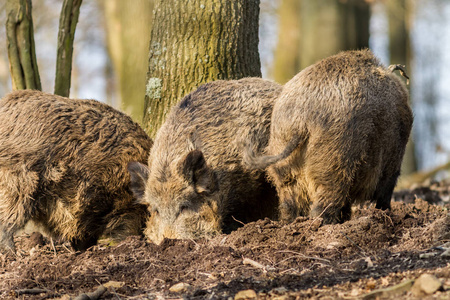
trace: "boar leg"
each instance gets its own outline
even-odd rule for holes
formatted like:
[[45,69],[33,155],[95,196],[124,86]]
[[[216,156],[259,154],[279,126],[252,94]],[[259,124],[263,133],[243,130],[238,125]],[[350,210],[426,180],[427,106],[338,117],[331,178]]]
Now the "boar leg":
[[4,193],[0,189],[0,252],[3,252],[3,250],[10,250],[15,252],[15,248],[13,238],[14,233],[19,230],[25,227],[25,225],[30,219],[31,210],[33,209],[32,205],[29,200],[32,199],[28,196],[16,197],[11,197]]
[[76,251],[84,251],[86,250],[97,243],[98,236],[85,236],[85,237],[77,239],[78,238],[73,239],[70,241],[72,248]]
[[391,205],[390,205],[392,194],[397,182],[397,180],[400,174],[399,170],[392,176],[388,178],[382,178],[378,184],[376,189],[372,198],[376,203],[376,208],[378,209],[387,210],[385,209],[390,209]]
[[14,252],[15,254],[15,247],[13,239],[13,232],[7,229],[7,227],[1,224],[0,225],[0,253]]
[[15,232],[25,227],[25,224],[36,214],[37,204],[33,196],[36,190],[39,178],[36,172],[31,172],[23,165],[18,165],[16,169],[0,168],[0,248],[15,250],[13,236]]

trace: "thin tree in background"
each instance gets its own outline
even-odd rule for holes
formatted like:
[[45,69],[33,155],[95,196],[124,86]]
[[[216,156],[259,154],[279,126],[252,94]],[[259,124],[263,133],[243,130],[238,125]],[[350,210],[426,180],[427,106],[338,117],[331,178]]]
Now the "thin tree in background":
[[7,0],[6,5],[7,20],[6,25],[7,41],[8,55],[10,63],[10,69],[12,80],[13,90],[25,89],[30,89],[41,90],[41,85],[38,68],[36,60],[32,15],[32,7],[31,0]]
[[370,2],[373,0],[350,0],[346,2],[349,4],[346,8],[346,12],[348,19],[346,26],[348,30],[350,30],[353,35],[353,37],[350,36],[350,40],[347,45],[348,49],[361,49],[369,47],[370,27],[370,21],[371,11]]
[[118,80],[121,101],[120,102],[120,109],[131,115],[135,121],[142,122],[144,105],[146,74],[148,69],[148,57],[149,45],[153,12],[153,0],[133,0],[131,5],[129,0],[102,0],[106,25],[107,47],[109,55],[114,66],[114,70]]
[[57,52],[56,72],[55,81],[55,88],[54,93],[65,97],[68,97],[70,93],[72,65],[73,45],[76,27],[78,20],[82,0],[64,0],[63,3],[59,23],[58,41]]
[[150,136],[154,137],[157,131],[164,121],[169,110],[183,96],[190,92],[203,83],[221,79],[235,79],[252,76],[261,76],[261,66],[258,49],[259,7],[259,0],[243,0],[223,1],[219,0],[203,1],[198,0],[170,1],[156,0],[149,52],[149,66],[147,76],[144,115],[144,127]]
[[290,80],[295,74],[299,72],[300,68],[301,19],[301,1],[297,0],[281,0],[281,1],[278,13],[279,19],[279,27],[278,42],[275,51],[272,75],[275,81],[283,84]]
[[[8,58],[8,51],[0,51],[0,97],[1,97],[11,90],[10,85],[11,80],[10,71],[10,66]],[[4,37],[0,39],[0,49],[7,49],[6,26],[0,26],[0,37]],[[0,2],[0,24],[6,24],[6,1]]]
[[[386,1],[389,25],[389,42],[390,64],[401,64],[406,66],[407,70],[411,70],[411,45],[409,35],[409,20],[411,12],[408,5],[409,0],[389,0],[391,1]],[[411,138],[406,148],[402,166],[402,174],[406,175],[417,171],[417,162],[415,152],[415,146],[413,138]]]
[[343,50],[360,49],[368,47],[369,37],[370,4],[363,0],[317,0],[313,1],[303,0],[282,0],[279,11],[279,25],[278,44],[275,52],[274,65],[272,73],[275,80],[284,84],[302,69],[326,57],[337,53]]
[[[36,57],[32,16],[32,9],[31,0],[7,0],[6,6],[7,18],[6,26],[8,54],[13,87],[14,90],[23,89],[31,89],[42,90]],[[55,89],[55,93],[67,97],[69,96],[72,63],[73,43],[76,25],[79,14],[79,10],[82,0],[64,0],[60,18],[60,24],[58,38],[58,45],[56,69]]]
[[365,0],[349,0],[345,1],[337,0],[319,0],[311,1],[303,0],[301,3],[301,22],[302,33],[300,57],[300,65],[302,69],[314,63],[319,60],[344,50],[360,49],[368,47],[369,35],[370,6]]

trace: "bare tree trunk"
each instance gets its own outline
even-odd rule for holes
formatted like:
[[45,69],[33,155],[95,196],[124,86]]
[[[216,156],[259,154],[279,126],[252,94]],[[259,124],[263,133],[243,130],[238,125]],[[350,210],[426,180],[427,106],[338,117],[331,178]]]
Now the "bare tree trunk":
[[111,106],[117,107],[117,102],[116,96],[118,96],[115,92],[117,88],[116,77],[115,79],[114,72],[112,63],[110,57],[107,57],[108,61],[105,65],[104,70],[104,76],[106,81],[105,90],[106,100],[105,98],[106,103],[110,105]]
[[305,68],[319,60],[344,50],[358,49],[368,47],[369,31],[369,20],[370,8],[368,3],[363,0],[349,0],[345,1],[337,0],[317,0],[313,1],[303,0],[301,7],[302,34],[300,60],[301,60],[301,68]]
[[69,98],[71,81],[72,61],[74,36],[79,15],[80,7],[82,3],[82,0],[64,0],[63,3],[59,23],[58,44],[57,53],[55,87],[54,93]]
[[36,60],[32,16],[32,9],[31,0],[7,0],[6,6],[7,20],[6,25],[7,39],[8,55],[10,63],[10,68],[12,79],[13,90],[24,89],[32,89],[41,90],[41,86],[38,68]]
[[346,37],[346,43],[345,50],[357,49],[361,49],[369,47],[369,33],[370,11],[370,6],[366,0],[347,0],[343,12],[347,34]]
[[314,63],[319,60],[331,55],[335,54],[341,50],[346,48],[346,44],[344,20],[341,11],[342,4],[337,0],[318,0],[314,1],[302,1],[302,36],[301,67],[302,69]]
[[261,65],[258,51],[259,5],[259,0],[238,0],[228,1],[216,0],[204,1],[196,0],[170,1],[156,0],[155,5],[155,12],[150,44],[149,65],[146,88],[144,118],[144,127],[150,136],[154,137],[157,131],[164,121],[169,110],[183,96],[190,92],[203,83],[221,79],[235,79],[252,76],[261,76]]
[[274,56],[274,64],[272,73],[275,81],[283,84],[288,81],[300,71],[301,39],[301,1],[297,0],[282,0],[280,6],[278,16],[279,14],[278,42]]
[[103,0],[107,34],[108,53],[113,63],[119,86],[121,102],[120,103],[120,109],[131,115],[135,121],[142,122],[144,106],[146,74],[148,67],[148,59],[149,45],[153,13],[153,0],[134,0],[131,2],[128,0]]
[[[409,0],[392,0],[386,2],[388,14],[389,26],[389,40],[390,62],[393,64],[400,64],[405,65],[409,70],[411,66],[410,62],[411,58],[411,46],[409,36],[409,27],[408,25],[410,12],[407,5]],[[415,152],[415,146],[412,131],[410,140],[406,148],[402,166],[402,173],[406,175],[417,171],[417,162]]]
[[[2,51],[0,54],[0,97],[7,93],[7,91],[10,91],[11,89],[10,85],[11,77],[9,69],[9,64],[8,55],[7,51]],[[0,3],[0,20],[0,24],[6,24],[6,14],[1,13],[2,12],[6,12],[6,1]],[[7,49],[7,39],[3,38],[4,39],[0,39],[0,49]],[[6,35],[6,26],[0,26],[0,36],[5,37]]]

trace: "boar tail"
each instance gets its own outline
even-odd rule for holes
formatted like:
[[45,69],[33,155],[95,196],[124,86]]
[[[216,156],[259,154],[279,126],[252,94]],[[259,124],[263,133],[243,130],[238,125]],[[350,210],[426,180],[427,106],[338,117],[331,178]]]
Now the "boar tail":
[[392,65],[391,64],[388,68],[389,71],[393,73],[394,71],[399,70],[400,74],[407,79],[407,84],[409,84],[409,78],[407,74],[406,75],[405,67],[404,65],[396,64]]
[[295,136],[287,145],[281,153],[277,155],[258,156],[258,158],[252,149],[251,145],[247,144],[244,149],[243,162],[245,166],[251,169],[257,169],[262,170],[273,164],[278,162],[290,156],[293,151],[298,147],[300,143],[304,140],[302,136]]

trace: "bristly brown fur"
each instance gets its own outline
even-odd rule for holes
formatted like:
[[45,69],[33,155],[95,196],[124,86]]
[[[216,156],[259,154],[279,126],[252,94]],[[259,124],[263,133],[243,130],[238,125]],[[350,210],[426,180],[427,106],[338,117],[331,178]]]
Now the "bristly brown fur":
[[[390,199],[399,174],[402,160],[413,122],[413,116],[408,103],[408,93],[400,79],[378,61],[369,50],[343,52],[325,59],[303,70],[285,85],[273,109],[270,138],[266,156],[255,157],[250,149],[245,151],[246,161],[251,167],[267,167],[270,179],[276,187],[280,201],[280,218],[289,222],[298,216],[311,214],[315,216],[322,215],[325,223],[343,222],[351,217],[351,204],[368,200],[376,201],[376,208],[386,209],[390,207]],[[292,144],[297,145],[297,140],[301,141],[297,147],[293,149]]]
[[147,215],[147,207],[133,200],[129,185],[129,175],[126,169],[129,161],[145,162],[152,144],[151,140],[140,127],[127,116],[105,104],[92,100],[82,100],[70,99],[44,93],[39,91],[24,90],[11,93],[0,100],[0,248],[13,248],[12,235],[29,221],[33,221],[43,226],[49,234],[71,242],[75,249],[82,250],[96,243],[98,237],[103,234],[123,237],[130,234],[137,234],[141,231]]
[[[144,199],[151,206],[152,216],[148,223],[146,233],[150,240],[159,243],[164,237],[179,238],[207,237],[221,232],[227,232],[241,225],[232,218],[246,223],[264,217],[271,217],[276,214],[277,204],[275,189],[267,182],[263,171],[245,169],[242,160],[242,143],[249,138],[255,141],[253,151],[260,154],[267,145],[270,129],[270,119],[274,102],[282,87],[273,82],[256,78],[246,78],[241,80],[225,81],[217,81],[200,86],[197,90],[184,97],[172,110],[157,135],[149,157],[149,174],[147,180],[140,183],[146,187]],[[131,171],[140,170],[135,166],[131,166]],[[143,189],[136,188],[137,195]],[[144,176],[132,176],[137,179]]]

